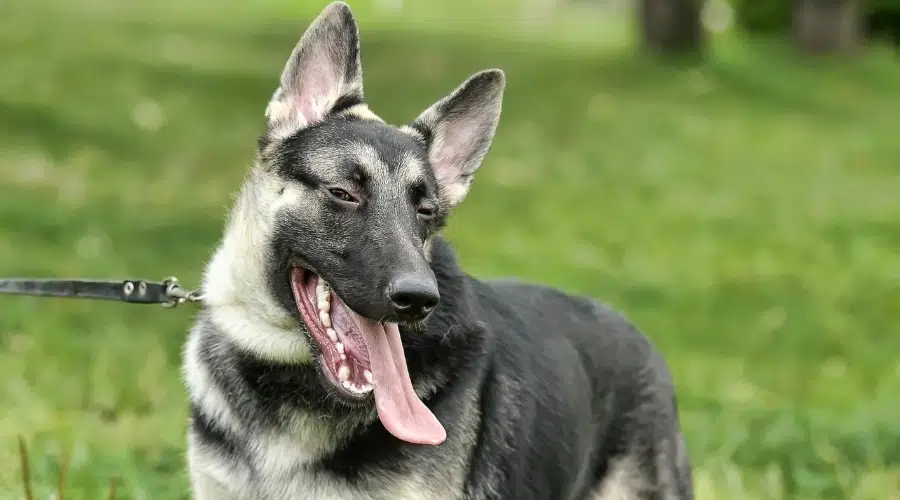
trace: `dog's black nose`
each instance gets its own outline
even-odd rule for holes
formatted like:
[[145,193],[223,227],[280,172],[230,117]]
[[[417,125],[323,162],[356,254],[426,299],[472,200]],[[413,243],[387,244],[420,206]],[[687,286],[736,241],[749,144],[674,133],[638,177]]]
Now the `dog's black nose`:
[[403,320],[421,320],[431,312],[438,303],[440,296],[434,279],[424,279],[417,276],[405,275],[395,279],[389,284],[388,293],[396,314]]

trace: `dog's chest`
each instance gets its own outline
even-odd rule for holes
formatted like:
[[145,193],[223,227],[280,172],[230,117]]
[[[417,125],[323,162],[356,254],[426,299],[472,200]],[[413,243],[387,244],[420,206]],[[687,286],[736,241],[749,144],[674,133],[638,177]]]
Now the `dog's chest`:
[[352,483],[337,475],[325,472],[300,471],[290,478],[283,477],[262,482],[261,486],[260,497],[269,499],[316,500],[442,500],[458,499],[459,495],[449,491],[439,492],[423,478],[418,476],[385,474],[381,475],[372,474]]
[[402,467],[403,471],[386,469],[374,464],[355,471],[351,478],[343,473],[316,465],[308,454],[301,452],[302,447],[290,447],[261,440],[258,444],[254,481],[257,498],[276,500],[453,500],[461,498],[462,475],[452,467],[438,467],[424,459],[407,464]]

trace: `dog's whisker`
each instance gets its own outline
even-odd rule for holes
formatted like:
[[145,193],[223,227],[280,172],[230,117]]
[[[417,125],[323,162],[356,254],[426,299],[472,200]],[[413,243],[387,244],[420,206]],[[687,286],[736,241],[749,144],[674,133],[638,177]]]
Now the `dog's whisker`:
[[446,343],[448,339],[449,335],[450,336],[455,325],[451,325],[447,330],[445,334],[442,337],[441,341],[442,343]]

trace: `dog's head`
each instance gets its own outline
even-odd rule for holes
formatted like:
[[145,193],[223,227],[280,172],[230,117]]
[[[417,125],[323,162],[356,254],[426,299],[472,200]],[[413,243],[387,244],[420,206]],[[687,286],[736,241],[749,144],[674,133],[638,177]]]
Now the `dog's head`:
[[338,1],[328,6],[312,23],[293,52],[281,76],[281,83],[266,111],[270,130],[261,142],[261,163],[280,183],[275,236],[278,258],[321,276],[350,308],[372,320],[417,321],[426,316],[439,300],[439,292],[427,260],[427,241],[441,226],[450,209],[465,197],[471,180],[491,144],[500,113],[505,76],[498,70],[479,72],[402,128],[388,125],[371,112],[363,101],[363,83],[357,24],[348,6]]
[[[250,182],[243,218],[265,228],[245,231],[264,235],[267,282],[280,307],[293,313],[333,387],[348,402],[366,401],[373,389],[386,395],[378,410],[387,428],[414,441],[430,442],[438,439],[424,431],[421,408],[399,403],[411,390],[396,325],[422,322],[440,301],[440,292],[428,260],[428,239],[438,231],[449,211],[465,197],[472,179],[490,145],[498,123],[505,78],[500,69],[478,72],[406,125],[396,127],[385,123],[364,104],[358,28],[349,6],[340,2],[330,4],[309,27],[290,56],[267,110],[268,132],[260,141],[258,161]],[[383,406],[403,406],[397,412]]]

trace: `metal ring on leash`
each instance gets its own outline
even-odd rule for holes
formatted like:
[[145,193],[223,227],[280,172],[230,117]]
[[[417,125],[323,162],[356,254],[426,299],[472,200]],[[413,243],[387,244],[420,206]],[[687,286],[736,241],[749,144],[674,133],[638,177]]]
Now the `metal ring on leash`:
[[163,282],[166,286],[166,295],[170,298],[169,302],[163,303],[162,306],[168,308],[174,308],[183,303],[188,302],[201,302],[205,296],[198,290],[188,291],[179,286],[177,277],[170,277]]

